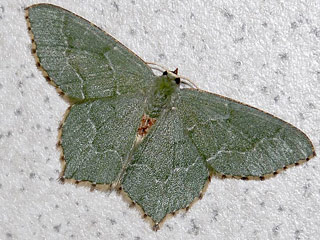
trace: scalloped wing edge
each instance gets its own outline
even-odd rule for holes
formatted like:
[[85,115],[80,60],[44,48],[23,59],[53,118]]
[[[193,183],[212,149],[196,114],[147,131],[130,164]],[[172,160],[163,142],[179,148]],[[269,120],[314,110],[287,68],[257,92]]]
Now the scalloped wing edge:
[[[300,130],[291,124],[281,119],[280,120],[299,130],[301,132],[307,137],[311,144],[313,153],[305,159],[302,159],[293,164],[285,166],[272,173],[261,176],[238,176],[226,175],[212,171],[211,170],[207,181],[197,197],[187,206],[174,212],[168,214],[158,223],[154,222],[151,217],[146,214],[140,205],[131,200],[127,193],[123,191],[121,186],[114,186],[111,184],[98,184],[88,181],[81,181],[74,179],[68,179],[64,178],[64,175],[66,164],[61,143],[62,127],[73,105],[74,101],[65,94],[51,79],[45,69],[41,66],[39,58],[37,55],[36,50],[37,49],[33,34],[31,29],[31,25],[29,19],[29,8],[40,5],[49,5],[60,8],[62,7],[51,4],[45,4],[41,3],[39,4],[35,4],[25,8],[25,17],[27,24],[28,32],[32,42],[31,51],[36,63],[37,68],[41,71],[43,76],[50,85],[54,86],[57,92],[64,100],[70,104],[68,108],[65,112],[58,128],[58,136],[57,147],[60,151],[60,155],[61,171],[58,180],[61,183],[67,183],[90,188],[90,191],[98,190],[103,192],[107,191],[116,190],[122,197],[124,201],[128,203],[130,208],[135,207],[140,213],[142,218],[149,222],[154,231],[158,231],[166,220],[182,212],[187,212],[197,201],[202,199],[213,176],[223,179],[230,178],[244,180],[265,180],[271,178],[292,167],[300,165],[308,161],[312,158],[316,156],[316,153],[313,145],[309,138]],[[249,107],[260,111],[275,118],[280,119],[273,115],[255,107],[245,104],[241,102],[221,95],[198,89],[193,89],[195,90],[213,94],[220,97]],[[106,34],[112,37],[112,36],[94,24],[79,16],[65,9],[63,9],[88,22]],[[125,47],[126,49],[145,63],[141,58],[113,37],[115,41]]]
[[222,179],[229,178],[245,180],[264,180],[269,179],[288,169],[292,167],[297,166],[309,161],[312,158],[317,156],[315,150],[315,148],[312,142],[306,134],[298,128],[288,122],[260,109],[231,98],[221,95],[204,90],[200,89],[190,89],[190,90],[207,93],[212,94],[216,96],[235,103],[243,105],[256,110],[265,114],[269,116],[277,119],[287,124],[291,127],[297,130],[301,133],[307,138],[309,142],[312,147],[312,154],[308,156],[308,157],[304,159],[300,159],[294,163],[293,164],[285,165],[282,167],[273,172],[268,173],[261,176],[251,176],[231,175],[225,175],[225,174],[214,171],[213,170],[213,175],[217,177]]
[[177,215],[178,213],[187,212],[197,201],[202,199],[204,195],[213,176],[213,172],[210,172],[208,179],[197,197],[184,208],[179,209],[176,211],[169,213],[159,222],[154,222],[152,218],[146,214],[142,207],[131,199],[127,193],[122,189],[121,185],[107,184],[98,184],[94,182],[88,181],[80,181],[72,178],[68,179],[64,177],[64,173],[66,168],[66,163],[61,142],[62,130],[64,124],[70,112],[73,105],[70,105],[65,112],[61,121],[58,128],[58,140],[56,146],[59,151],[60,151],[60,155],[61,171],[58,178],[58,182],[62,184],[67,183],[75,185],[81,187],[85,187],[89,188],[91,192],[95,190],[99,191],[104,192],[115,190],[129,206],[129,208],[135,207],[138,211],[143,219],[150,224],[153,231],[158,231],[165,221],[170,218]]
[[90,192],[96,190],[103,192],[115,190],[129,206],[129,208],[135,208],[140,214],[143,219],[150,224],[152,230],[157,231],[162,227],[165,221],[176,215],[180,213],[187,212],[197,201],[202,199],[211,181],[213,176],[217,178],[224,179],[229,178],[233,179],[246,180],[256,180],[261,181],[269,179],[290,168],[296,166],[300,165],[308,161],[317,154],[313,151],[312,155],[306,159],[300,160],[294,164],[288,165],[283,167],[272,173],[257,177],[258,176],[245,176],[247,177],[226,175],[210,171],[208,179],[197,197],[184,208],[178,210],[167,214],[160,222],[154,222],[152,218],[146,214],[142,207],[131,199],[127,193],[122,189],[121,185],[107,184],[98,184],[94,182],[88,181],[81,181],[74,179],[68,179],[64,177],[64,174],[66,166],[66,162],[64,156],[63,149],[61,143],[62,129],[66,119],[69,114],[71,109],[73,105],[70,105],[65,112],[61,121],[58,128],[58,140],[56,146],[60,153],[61,172],[60,172],[58,180],[61,183],[66,183],[73,184],[80,187],[85,187],[90,188]]
[[148,64],[140,57],[127,47],[111,35],[93,23],[78,15],[68,10],[53,4],[41,3],[38,4],[34,4],[24,9],[25,13],[25,17],[27,24],[28,33],[31,39],[32,44],[31,47],[31,53],[33,56],[35,60],[37,68],[40,70],[43,76],[50,85],[54,86],[58,94],[67,102],[72,105],[74,103],[78,101],[71,98],[63,92],[61,88],[52,80],[47,72],[42,66],[40,62],[40,60],[37,54],[37,47],[34,39],[34,35],[31,28],[31,24],[29,18],[29,9],[34,7],[43,5],[47,5],[62,9],[79,18],[89,23],[90,23],[91,26],[96,28],[101,31],[106,35],[111,37],[116,43],[121,45],[122,46],[129,52],[136,57],[142,61],[145,65],[152,73],[152,70]]

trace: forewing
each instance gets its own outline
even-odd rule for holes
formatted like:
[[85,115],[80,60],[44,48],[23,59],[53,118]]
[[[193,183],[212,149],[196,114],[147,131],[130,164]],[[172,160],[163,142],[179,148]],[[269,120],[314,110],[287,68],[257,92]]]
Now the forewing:
[[178,105],[178,111],[184,125],[186,131],[199,152],[205,159],[214,172],[220,173],[226,175],[245,177],[252,176],[260,177],[272,173],[289,165],[297,163],[300,160],[304,160],[314,156],[313,145],[304,133],[291,125],[269,114],[263,112],[259,110],[223,97],[210,93],[192,89],[182,89],[180,93],[180,101]]
[[38,63],[49,76],[56,86],[60,88],[68,97],[74,101],[88,99],[99,98],[109,96],[114,96],[120,93],[135,92],[149,85],[154,76],[150,68],[138,57],[112,37],[86,20],[66,10],[56,6],[47,4],[37,4],[26,9],[26,16],[33,43],[33,51]]
[[204,160],[188,137],[185,134],[182,124],[176,111],[164,111],[163,115],[158,118],[156,123],[149,133],[133,154],[131,162],[127,169],[122,182],[123,189],[135,203],[139,204],[147,215],[157,224],[168,214],[188,206],[201,192],[209,175],[208,170],[204,163]]
[[116,98],[102,99],[73,105],[62,127],[61,143],[66,164],[63,176],[67,179],[74,179],[80,181],[88,181],[96,183],[110,184],[116,181],[119,176],[133,146],[140,120],[143,114],[143,99],[136,96],[123,96]]

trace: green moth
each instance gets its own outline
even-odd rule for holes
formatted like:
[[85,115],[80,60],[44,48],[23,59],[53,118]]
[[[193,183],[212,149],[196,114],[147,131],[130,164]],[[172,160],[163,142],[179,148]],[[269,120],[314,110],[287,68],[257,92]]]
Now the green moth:
[[181,82],[175,72],[165,71],[162,76],[156,76],[146,63],[115,39],[88,21],[62,8],[47,4],[38,4],[26,8],[26,18],[32,42],[32,51],[37,65],[49,83],[55,86],[59,93],[70,105],[59,128],[59,139],[57,144],[61,151],[62,171],[60,177],[61,181],[91,186],[92,189],[115,189],[120,192],[143,212],[143,216],[151,220],[155,231],[168,215],[172,215],[182,208],[188,210],[193,202],[202,197],[206,185],[211,179],[212,175],[245,179],[263,179],[273,176],[291,166],[297,165],[310,159],[316,155],[312,143],[305,134],[293,126],[265,112],[222,96],[192,88],[180,88]]

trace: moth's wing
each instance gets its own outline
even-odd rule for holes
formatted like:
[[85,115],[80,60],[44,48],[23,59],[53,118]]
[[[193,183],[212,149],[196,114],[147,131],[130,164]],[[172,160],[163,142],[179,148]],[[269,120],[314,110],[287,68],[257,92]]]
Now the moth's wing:
[[198,90],[190,89],[182,89],[180,93],[180,101],[177,107],[180,116],[184,125],[185,130],[201,155],[205,158],[208,165],[214,172],[226,175],[245,177],[251,176],[258,177],[274,173],[278,170],[282,169],[289,165],[298,163],[301,160],[307,160],[315,155],[313,146],[307,136],[299,130],[291,125],[271,115],[249,106],[237,102],[233,100],[210,93]]
[[116,98],[107,98],[76,104],[71,107],[62,127],[60,139],[64,158],[66,164],[63,172],[64,178],[82,181],[88,181],[100,184],[111,184],[117,181],[127,160],[133,145],[143,112],[142,97],[122,95]]
[[150,81],[154,76],[150,68],[138,57],[128,49],[112,37],[88,21],[66,10],[56,6],[47,4],[37,4],[26,9],[26,18],[33,43],[32,50],[35,56],[38,66],[44,71],[44,75],[59,88],[73,101],[98,98],[139,91],[150,84]]
[[209,175],[209,171],[205,165],[204,160],[195,147],[190,138],[186,136],[180,119],[176,111],[165,111],[157,120],[150,132],[134,152],[132,159],[121,182],[123,189],[135,203],[139,204],[147,215],[157,224],[168,214],[188,206],[201,192]]

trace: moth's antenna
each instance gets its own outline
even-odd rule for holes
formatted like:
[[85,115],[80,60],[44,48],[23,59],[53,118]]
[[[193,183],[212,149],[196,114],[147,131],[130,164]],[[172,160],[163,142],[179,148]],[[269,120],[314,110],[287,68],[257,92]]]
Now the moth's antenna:
[[146,62],[146,64],[150,65],[154,65],[161,68],[163,70],[159,70],[161,69],[154,67],[150,67],[153,69],[158,70],[162,72],[166,71],[169,72],[171,71],[169,70],[165,67],[159,64],[152,62]]
[[190,86],[191,87],[195,87],[193,88],[199,89],[197,85],[189,79],[183,76],[179,76],[181,80],[182,79],[187,81],[180,81],[183,83]]
[[[165,71],[169,74],[175,77],[175,78],[179,78],[184,80],[186,81],[181,81],[182,83],[187,85],[193,88],[199,89],[195,83],[193,82],[188,78],[177,74],[172,71],[169,70],[165,67],[159,64],[151,62],[146,62],[146,64],[150,65],[154,65],[158,67],[156,67],[152,66],[151,68],[161,72],[165,72]],[[178,69],[174,70],[177,71],[177,70]]]

